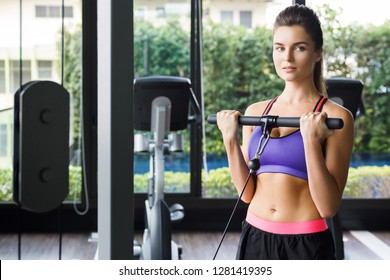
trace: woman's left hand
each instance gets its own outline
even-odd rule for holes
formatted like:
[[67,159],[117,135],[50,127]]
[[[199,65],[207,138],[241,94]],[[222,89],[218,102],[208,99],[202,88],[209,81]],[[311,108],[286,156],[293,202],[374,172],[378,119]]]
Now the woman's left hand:
[[318,141],[323,144],[323,141],[334,133],[334,130],[329,129],[324,121],[327,119],[327,112],[309,112],[302,115],[300,119],[300,129],[304,142],[311,141]]

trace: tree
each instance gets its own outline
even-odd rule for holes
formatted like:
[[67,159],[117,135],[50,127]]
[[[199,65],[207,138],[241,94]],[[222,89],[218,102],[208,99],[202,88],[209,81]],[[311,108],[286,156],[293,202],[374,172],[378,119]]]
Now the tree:
[[362,152],[377,152],[390,151],[390,140],[388,136],[390,133],[390,116],[388,112],[390,105],[390,21],[385,22],[382,26],[364,26],[353,24],[343,27],[337,19],[337,15],[343,11],[332,10],[328,5],[324,5],[319,8],[319,14],[322,18],[325,42],[325,53],[328,77],[346,77],[360,80],[364,83],[363,96],[363,100],[366,110],[366,115],[356,122],[356,133],[354,145],[354,150]]
[[[81,137],[81,125],[80,121],[82,80],[82,33],[79,25],[74,32],[64,31],[64,75],[63,86],[67,89],[71,96],[71,137],[73,140],[75,150],[80,149],[79,145]],[[61,41],[57,44],[58,46],[59,54],[62,54],[62,50]],[[62,62],[62,57],[58,60]],[[62,73],[60,69],[58,73]]]

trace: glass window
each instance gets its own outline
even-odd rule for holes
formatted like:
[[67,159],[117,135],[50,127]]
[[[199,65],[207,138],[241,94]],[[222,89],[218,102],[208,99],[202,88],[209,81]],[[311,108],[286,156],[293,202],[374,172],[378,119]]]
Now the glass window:
[[69,6],[65,6],[64,9],[64,17],[68,18],[72,18],[73,16],[73,7]]
[[10,63],[10,80],[11,92],[16,92],[20,87],[20,76],[22,73],[22,84],[31,81],[32,76],[31,61],[29,60],[23,60],[22,63],[22,69],[20,72],[20,61],[18,60],[11,60]]
[[[35,6],[35,16],[38,18],[60,18],[62,15],[62,6],[46,6],[39,5]],[[72,18],[73,16],[73,7],[71,6],[65,6],[64,9],[64,17],[68,18]]]
[[5,124],[0,124],[0,157],[4,157],[7,156],[8,139],[7,130],[7,125]]
[[52,61],[38,61],[38,79],[52,79]]
[[[153,0],[149,1],[141,0],[135,0],[134,5],[134,56],[135,78],[150,75],[162,75],[183,77],[190,78],[190,65],[191,1],[187,0],[172,1],[168,0],[159,1]],[[190,137],[187,129],[179,133],[184,134],[184,152],[180,153],[172,153],[165,156],[165,171],[164,175],[166,192],[185,193],[190,192]],[[134,156],[134,186],[136,192],[146,192],[150,167],[149,163],[151,159],[148,154],[140,154],[136,153]],[[136,133],[149,134],[146,132],[134,131]]]
[[252,11],[240,11],[240,25],[241,25],[248,28],[252,28]]
[[223,10],[221,12],[221,22],[228,23],[233,23],[233,11],[229,11]]
[[4,60],[0,60],[0,94],[6,92],[5,75],[5,62]]
[[60,6],[48,6],[47,9],[47,17],[52,17],[56,18],[60,17],[61,13],[60,8]]
[[156,10],[156,16],[159,18],[165,18],[166,16],[165,8],[163,7],[157,7]]
[[40,17],[47,17],[47,7],[45,6],[35,6],[35,16],[39,18]]

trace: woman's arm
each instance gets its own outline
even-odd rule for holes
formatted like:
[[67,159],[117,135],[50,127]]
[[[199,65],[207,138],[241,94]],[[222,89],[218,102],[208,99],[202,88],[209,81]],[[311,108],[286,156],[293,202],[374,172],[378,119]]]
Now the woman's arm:
[[[221,130],[226,151],[232,180],[237,190],[238,194],[241,194],[244,185],[249,173],[248,162],[248,142],[253,130],[253,127],[247,126],[243,126],[242,131],[242,147],[240,147],[238,136],[239,127],[238,124],[238,118],[241,114],[237,111],[231,110],[225,110],[217,113],[217,123],[220,130]],[[252,200],[255,190],[255,177],[253,175],[248,181],[242,200],[248,204]],[[254,105],[250,105],[246,111],[245,115],[250,115]]]
[[[301,118],[301,131],[304,143],[305,155],[307,167],[309,187],[312,198],[322,218],[329,218],[335,215],[338,210],[348,175],[349,165],[352,151],[354,134],[354,121],[351,113],[347,110],[336,104],[329,102],[324,108],[325,112],[321,113],[310,113],[304,114]],[[329,130],[323,122],[328,115],[332,117],[342,118],[344,122],[344,127],[339,130]]]

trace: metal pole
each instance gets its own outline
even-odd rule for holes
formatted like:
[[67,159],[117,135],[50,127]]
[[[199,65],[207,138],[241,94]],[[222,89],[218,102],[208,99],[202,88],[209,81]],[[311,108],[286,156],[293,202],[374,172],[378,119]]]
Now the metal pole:
[[116,260],[133,259],[134,219],[133,194],[133,144],[134,140],[133,129],[133,79],[134,75],[133,64],[133,1],[123,0],[98,0],[98,7],[98,136],[98,258]]

